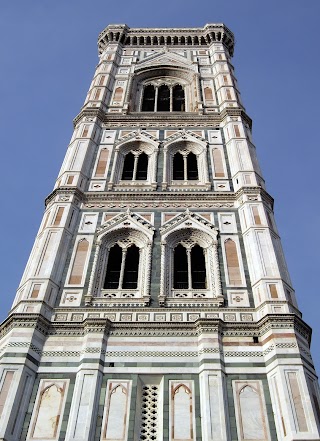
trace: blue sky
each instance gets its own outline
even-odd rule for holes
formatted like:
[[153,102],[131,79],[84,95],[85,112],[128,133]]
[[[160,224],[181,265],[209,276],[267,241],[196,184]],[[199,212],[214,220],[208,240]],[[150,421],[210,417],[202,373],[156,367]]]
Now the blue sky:
[[291,0],[273,1],[243,0],[215,1],[163,0],[159,2],[140,0],[116,2],[96,0],[86,1],[82,0],[54,1],[50,0],[12,1],[0,4],[0,49],[1,143],[2,207],[0,219],[1,243],[1,320],[5,318],[10,307],[42,217],[45,198],[51,191],[72,133],[72,120],[80,110],[98,60],[96,43],[99,32],[110,23],[125,23],[132,27],[198,27],[210,22],[223,22],[234,32],[236,40],[234,63],[241,93],[248,114],[253,120],[253,135],[269,193],[275,198],[275,214],[300,308],[307,323],[313,327],[312,353],[316,365],[320,368],[319,302],[320,246],[319,232],[320,212],[318,199],[319,125],[319,83],[320,74],[318,21],[320,14],[320,2],[316,0]]

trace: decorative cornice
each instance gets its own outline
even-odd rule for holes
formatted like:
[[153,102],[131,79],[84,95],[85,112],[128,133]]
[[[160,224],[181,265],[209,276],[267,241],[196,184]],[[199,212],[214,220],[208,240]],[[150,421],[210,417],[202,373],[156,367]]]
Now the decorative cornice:
[[123,336],[167,336],[169,335],[180,336],[190,335],[197,336],[208,333],[216,333],[222,336],[262,336],[271,330],[280,329],[289,329],[293,330],[303,337],[310,346],[312,332],[311,328],[300,318],[294,314],[269,314],[260,319],[258,322],[226,322],[218,318],[200,318],[193,322],[121,322],[112,322],[105,318],[87,318],[81,322],[50,322],[45,318],[39,314],[13,314],[4,321],[0,327],[0,339],[6,335],[13,329],[27,328],[37,330],[45,336],[53,335],[76,336],[83,336],[89,333],[98,333],[106,335]]
[[98,41],[98,51],[100,55],[106,49],[109,44],[118,44],[137,47],[156,46],[160,46],[187,47],[207,47],[214,43],[222,43],[228,50],[231,57],[233,54],[235,41],[233,33],[222,23],[216,24],[207,24],[202,28],[130,28],[125,24],[113,24],[109,25],[99,34]]
[[60,195],[63,196],[74,196],[80,200],[78,201],[83,201],[85,200],[85,196],[83,192],[76,187],[64,187],[62,186],[55,189],[46,197],[45,202],[45,206],[47,206],[55,197]]
[[169,112],[163,113],[152,112],[152,118],[150,118],[151,112],[131,112],[127,114],[119,113],[108,113],[99,108],[93,108],[85,107],[80,112],[73,120],[74,127],[84,118],[98,118],[104,124],[109,127],[155,127],[163,128],[175,125],[179,128],[184,127],[213,127],[218,128],[219,126],[227,116],[234,117],[239,116],[245,120],[250,127],[252,127],[252,120],[243,109],[234,107],[230,108],[225,108],[221,113],[217,112],[209,114],[201,114],[194,112]]

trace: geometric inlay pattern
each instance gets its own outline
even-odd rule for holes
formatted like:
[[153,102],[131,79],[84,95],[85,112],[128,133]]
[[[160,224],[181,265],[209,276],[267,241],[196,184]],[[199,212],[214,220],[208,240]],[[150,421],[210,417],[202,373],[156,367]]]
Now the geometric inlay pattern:
[[159,387],[156,385],[144,385],[142,389],[142,412],[141,417],[140,436],[140,440],[142,441],[146,440],[147,441],[157,440],[158,412],[158,401]]

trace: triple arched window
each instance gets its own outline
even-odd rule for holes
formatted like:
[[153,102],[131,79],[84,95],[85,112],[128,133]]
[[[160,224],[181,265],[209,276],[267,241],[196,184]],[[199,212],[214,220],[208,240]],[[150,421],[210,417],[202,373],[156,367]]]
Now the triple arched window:
[[144,111],[153,112],[157,111],[162,112],[172,112],[170,111],[178,112],[185,111],[185,91],[183,86],[179,84],[173,86],[165,84],[159,86],[155,86],[150,84],[145,87],[143,92],[142,105],[141,110]]

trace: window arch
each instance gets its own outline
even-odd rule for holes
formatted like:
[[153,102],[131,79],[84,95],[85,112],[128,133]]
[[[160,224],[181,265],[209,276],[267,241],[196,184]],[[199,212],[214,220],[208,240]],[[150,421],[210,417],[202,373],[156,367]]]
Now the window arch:
[[141,186],[141,189],[145,190],[156,189],[157,185],[156,181],[158,144],[154,141],[146,138],[141,134],[138,141],[134,139],[130,141],[126,141],[115,148],[115,154],[109,182],[107,185],[109,190],[116,188],[126,188],[129,186]]
[[105,279],[103,287],[105,289],[136,289],[138,285],[139,255],[139,249],[134,243],[128,248],[122,248],[116,243],[110,250],[108,258],[108,263],[107,265]]
[[101,227],[101,231],[97,244],[96,242],[95,256],[92,271],[92,275],[88,289],[89,294],[93,299],[98,298],[103,298],[107,301],[117,301],[121,304],[133,302],[137,302],[148,305],[150,286],[149,287],[151,264],[151,250],[153,230],[148,231],[148,228],[141,224],[136,228],[129,228],[125,225],[128,223],[135,225],[135,214],[129,213],[124,221],[122,214],[121,218],[122,222],[115,227],[113,222],[108,222]]
[[[218,298],[217,303],[221,302],[221,287],[216,235],[216,233],[211,231],[206,232],[196,228],[184,228],[174,227],[177,229],[162,235],[162,242],[161,265],[161,281],[160,296],[159,300],[161,304],[175,304],[179,298],[183,303],[197,299],[208,299]],[[191,217],[187,215],[182,215],[186,220]]]
[[183,180],[185,179],[184,166],[184,159],[183,155],[179,152],[177,152],[173,157],[173,179],[176,180]]
[[172,174],[173,180],[181,180],[185,181],[192,180],[198,180],[198,169],[197,156],[192,152],[187,151],[183,152],[179,151],[174,154],[173,158],[172,167],[173,167]]
[[139,180],[147,180],[148,170],[148,163],[149,159],[148,155],[144,152],[140,152],[138,151],[134,153],[131,151],[125,155],[121,180],[127,180],[132,181]]
[[207,190],[211,188],[211,184],[209,180],[208,172],[207,153],[206,145],[195,140],[186,140],[187,136],[181,136],[181,139],[168,143],[164,143],[164,168],[162,188],[165,189],[173,189],[177,187],[188,188]]
[[135,158],[132,152],[129,152],[125,157],[122,174],[122,180],[132,180],[133,178],[134,164]]
[[149,159],[148,155],[144,152],[142,152],[138,157],[136,173],[135,179],[138,180],[147,180],[148,164]]
[[174,289],[206,289],[206,267],[204,251],[198,244],[196,244],[190,248],[186,248],[180,242],[174,250],[174,276],[173,285]]

